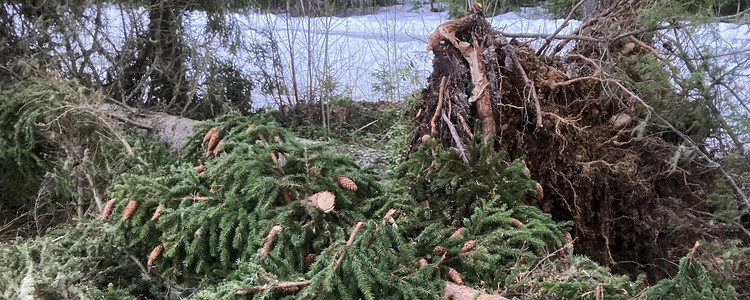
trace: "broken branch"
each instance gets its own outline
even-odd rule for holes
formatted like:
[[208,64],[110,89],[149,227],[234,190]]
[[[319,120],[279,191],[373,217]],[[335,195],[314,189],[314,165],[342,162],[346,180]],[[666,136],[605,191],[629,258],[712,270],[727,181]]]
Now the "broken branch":
[[282,227],[277,225],[272,228],[267,237],[264,245],[260,253],[260,259],[261,261],[266,257],[270,250],[270,248],[276,236],[282,231]]
[[456,147],[459,151],[460,156],[463,162],[468,165],[469,163],[468,158],[467,158],[465,153],[465,149],[461,141],[453,124],[452,123],[445,114],[444,111],[441,115],[442,120],[446,123],[449,129],[453,139],[456,144]]
[[346,254],[348,249],[353,243],[357,234],[361,227],[364,223],[362,222],[358,222],[354,227],[354,228],[351,234],[341,255],[337,260],[337,264],[341,264]]

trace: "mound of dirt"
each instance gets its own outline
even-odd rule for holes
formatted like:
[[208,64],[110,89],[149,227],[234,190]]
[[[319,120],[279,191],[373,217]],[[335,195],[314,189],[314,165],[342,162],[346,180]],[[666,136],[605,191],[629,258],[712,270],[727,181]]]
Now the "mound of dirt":
[[430,38],[428,47],[435,55],[429,85],[422,93],[424,102],[415,112],[417,130],[412,143],[413,151],[419,146],[423,135],[436,134],[443,146],[461,149],[470,142],[477,124],[486,139],[492,138],[497,150],[507,150],[509,160],[524,157],[532,177],[543,185],[544,194],[542,199],[528,199],[528,204],[538,206],[558,220],[574,220],[575,252],[585,254],[616,272],[633,275],[645,272],[650,283],[677,273],[677,260],[687,253],[697,239],[714,240],[729,238],[748,238],[739,227],[715,222],[698,196],[698,191],[712,191],[716,171],[691,164],[675,166],[669,162],[676,146],[657,134],[640,138],[631,135],[639,117],[634,108],[642,104],[622,85],[596,77],[597,60],[574,52],[564,56],[540,60],[527,44],[507,39],[487,23],[479,9],[468,16],[442,24]]

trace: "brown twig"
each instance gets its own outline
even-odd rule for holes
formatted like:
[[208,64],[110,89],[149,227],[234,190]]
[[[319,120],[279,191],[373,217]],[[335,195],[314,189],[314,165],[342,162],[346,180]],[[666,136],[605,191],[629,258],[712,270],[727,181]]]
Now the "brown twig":
[[565,81],[561,82],[556,82],[551,84],[551,88],[554,89],[560,86],[567,85],[569,85],[576,82],[586,80],[594,80],[602,82],[606,82],[608,80],[593,76],[586,76],[584,77],[580,77]]
[[346,254],[348,249],[353,243],[358,232],[364,223],[365,222],[358,222],[354,227],[352,232],[347,242],[345,247],[337,261],[337,264],[341,264]]
[[569,21],[573,16],[575,12],[586,0],[581,0],[572,8],[567,16],[563,22],[550,36],[546,38],[545,43],[537,50],[536,55],[536,56],[540,56],[544,51],[550,44],[554,37],[566,27]]
[[462,126],[462,128],[469,136],[469,137],[473,139],[474,137],[474,136],[467,123],[461,114],[457,114],[457,117]]
[[276,290],[282,290],[292,288],[297,288],[307,286],[311,284],[311,281],[307,280],[295,282],[279,282],[275,284],[269,286],[267,285],[251,287],[235,287],[233,290],[236,295],[242,295],[247,293],[250,291]]
[[[269,155],[272,160],[274,164],[278,164],[278,159],[275,154],[275,152],[270,152]],[[269,144],[268,142],[262,134],[259,134],[259,137],[262,143],[267,147],[269,146]]]
[[261,250],[260,255],[260,259],[261,261],[266,257],[270,250],[272,244],[276,236],[282,231],[282,227],[277,225],[272,228],[267,237],[264,245]]
[[440,113],[442,105],[443,99],[443,95],[447,79],[446,75],[441,78],[441,81],[439,89],[438,102],[434,113],[433,116],[430,121],[431,131],[433,134],[436,130],[436,121]]

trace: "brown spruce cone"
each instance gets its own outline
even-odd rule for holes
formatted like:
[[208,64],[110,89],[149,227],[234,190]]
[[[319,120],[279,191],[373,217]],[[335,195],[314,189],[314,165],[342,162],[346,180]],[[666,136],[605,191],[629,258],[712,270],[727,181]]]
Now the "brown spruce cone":
[[213,151],[219,142],[220,139],[219,134],[218,132],[214,131],[208,143],[208,151]]
[[437,256],[441,256],[445,254],[447,251],[445,247],[440,245],[438,245],[433,249],[433,253]]
[[213,135],[216,131],[216,129],[215,128],[211,128],[206,134],[201,142],[204,143],[208,142]]
[[462,253],[466,253],[476,248],[476,241],[474,240],[470,240],[466,242],[465,242],[462,248]]
[[544,196],[543,188],[541,184],[537,182],[535,188],[537,192],[537,195],[539,199],[542,199]]
[[113,209],[115,202],[115,200],[113,199],[108,201],[102,211],[101,215],[101,219],[103,220],[107,218],[111,213]]
[[164,249],[164,244],[160,244],[152,250],[148,258],[147,267],[148,268],[149,268],[153,265],[154,261],[158,258]]
[[131,200],[127,205],[125,209],[122,217],[122,221],[125,221],[129,219],[130,217],[134,212],[137,207],[137,201],[133,200]]
[[213,154],[216,158],[220,154],[223,147],[224,141],[222,140],[221,139],[213,150]]
[[465,229],[465,227],[462,227],[458,229],[449,237],[454,238],[456,238],[460,236],[461,234]]
[[251,131],[251,130],[255,128],[255,124],[252,124],[248,125],[248,126],[246,130],[246,133]]
[[423,143],[427,142],[430,138],[430,137],[431,136],[426,134],[421,137],[421,142]]
[[451,152],[452,150],[453,158],[458,160],[459,158],[460,160],[460,153],[458,149],[454,147],[451,147],[450,150]]
[[309,268],[315,261],[317,257],[317,255],[313,253],[311,253],[307,255],[305,259],[305,268]]
[[525,226],[520,220],[513,218],[512,221],[512,225],[516,228],[521,228]]
[[566,240],[567,238],[568,243],[572,244],[574,243],[574,239],[573,239],[571,234],[568,232],[565,233]]
[[461,276],[455,269],[451,268],[449,268],[449,270],[448,274],[451,280],[452,281],[457,284],[462,285],[463,283]]
[[357,189],[357,185],[350,179],[344,176],[337,176],[336,175],[335,180],[342,188],[352,191],[356,191]]
[[205,170],[205,166],[202,164],[200,165],[199,165],[195,167],[194,168],[195,171],[199,173],[203,172]]
[[151,219],[151,221],[153,221],[157,220],[161,213],[160,212],[164,207],[164,205],[159,205],[156,209]]
[[426,259],[422,258],[421,257],[418,261],[418,262],[420,266],[421,267],[425,266],[429,263],[428,262]]

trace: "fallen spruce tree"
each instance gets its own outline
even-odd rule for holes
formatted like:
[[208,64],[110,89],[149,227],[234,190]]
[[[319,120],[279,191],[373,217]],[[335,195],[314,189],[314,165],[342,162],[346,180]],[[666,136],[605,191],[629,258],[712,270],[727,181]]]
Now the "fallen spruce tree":
[[[612,299],[739,298],[746,261],[742,241],[720,242],[721,238],[743,238],[742,227],[713,221],[696,191],[718,189],[717,172],[688,163],[672,164],[675,132],[640,136],[638,118],[656,111],[623,81],[602,77],[601,62],[575,51],[593,51],[584,44],[563,58],[539,58],[529,46],[507,38],[487,25],[479,9],[472,14],[439,27],[429,43],[435,54],[434,74],[420,104],[413,112],[417,125],[411,153],[389,183],[323,146],[303,146],[266,114],[248,118],[235,113],[194,125],[181,154],[170,156],[163,151],[134,143],[115,129],[97,122],[101,96],[71,83],[50,95],[37,90],[56,82],[31,82],[10,94],[43,101],[7,101],[7,121],[26,134],[22,141],[36,141],[36,132],[46,132],[38,124],[50,124],[66,135],[46,136],[45,149],[55,149],[55,143],[76,146],[72,154],[122,150],[128,162],[111,169],[107,160],[94,160],[117,173],[104,196],[93,201],[102,205],[99,220],[27,240],[19,239],[0,248],[0,265],[11,266],[0,273],[2,297],[33,296],[95,298],[166,298],[411,299],[581,299]],[[94,97],[99,100],[83,104],[84,129],[67,126],[75,120],[18,108],[64,105]],[[89,155],[79,163],[60,162],[60,166],[97,168]],[[647,273],[634,280],[625,275],[614,275],[602,264],[631,275]],[[104,145],[84,134],[94,132],[111,139]],[[133,118],[110,110],[106,114],[113,119]],[[157,127],[138,122],[137,128]]]
[[[616,22],[624,33],[635,23],[633,12],[638,5],[620,3],[581,25],[591,36],[577,36],[578,42],[565,56],[544,56],[545,48],[555,35],[549,36],[542,48],[536,51],[527,44],[508,37],[490,26],[478,5],[465,17],[444,23],[429,37],[427,49],[435,54],[429,85],[422,93],[423,102],[413,111],[417,128],[412,139],[412,152],[421,152],[425,143],[435,143],[455,153],[455,157],[468,166],[485,157],[471,156],[466,146],[477,139],[489,144],[493,150],[508,153],[503,157],[488,157],[509,163],[513,159],[523,159],[533,180],[538,180],[537,197],[527,197],[525,202],[552,214],[555,220],[572,220],[575,252],[584,254],[619,273],[635,276],[645,272],[651,284],[678,273],[677,261],[687,254],[697,240],[741,239],[747,246],[750,236],[741,223],[716,222],[701,196],[722,186],[728,195],[736,214],[737,208],[747,203],[747,198],[727,173],[709,157],[697,139],[706,136],[678,128],[655,108],[665,101],[684,101],[684,112],[671,112],[691,116],[700,112],[700,106],[680,97],[669,83],[670,77],[661,66],[646,68],[644,61],[653,63],[658,54],[635,34],[645,31],[636,31],[626,34],[610,33],[607,27]],[[458,185],[471,185],[474,177],[456,179]],[[650,93],[655,104],[638,96],[638,92]],[[434,172],[437,164],[423,166],[426,173]],[[660,77],[662,86],[653,87],[652,80]],[[747,275],[734,277],[746,286]],[[427,179],[422,185],[429,186],[435,183]],[[440,197],[445,192],[435,191],[434,197]],[[597,34],[612,36],[596,39]],[[690,149],[691,156],[685,155],[685,149]],[[558,54],[562,45],[553,50]]]

